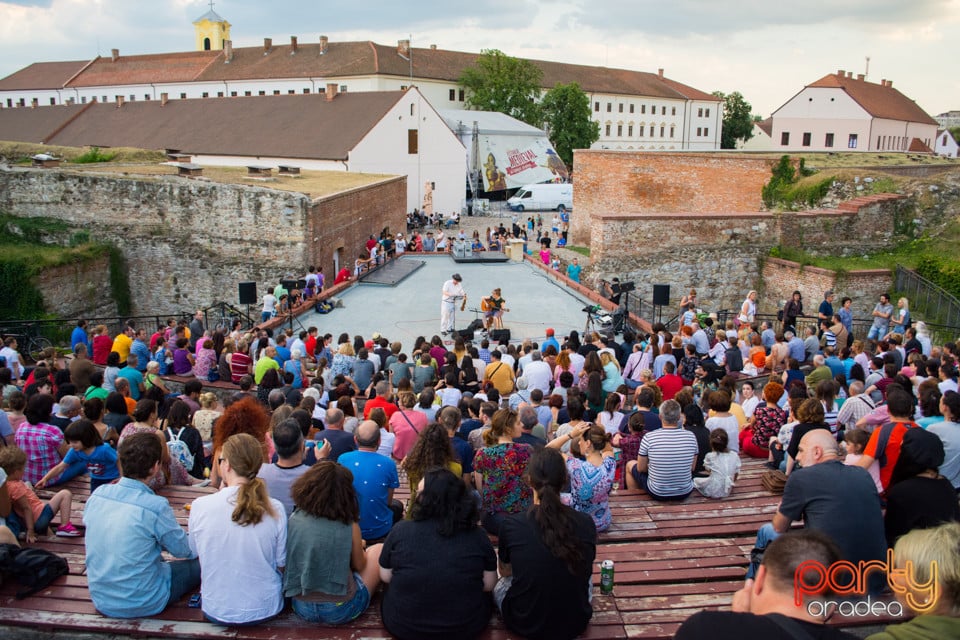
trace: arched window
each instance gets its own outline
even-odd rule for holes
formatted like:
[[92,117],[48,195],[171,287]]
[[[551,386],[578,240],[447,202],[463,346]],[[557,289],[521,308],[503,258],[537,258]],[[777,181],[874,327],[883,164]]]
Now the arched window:
[[211,50],[211,41],[209,37],[203,39],[203,48],[206,52],[207,51]]

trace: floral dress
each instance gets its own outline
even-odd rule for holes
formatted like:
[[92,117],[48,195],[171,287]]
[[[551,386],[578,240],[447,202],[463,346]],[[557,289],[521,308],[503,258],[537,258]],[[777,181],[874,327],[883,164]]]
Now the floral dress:
[[517,443],[504,443],[483,448],[477,452],[473,462],[474,470],[483,476],[481,497],[483,510],[490,513],[519,513],[531,506],[533,499],[532,488],[522,479],[533,450],[530,445]]
[[768,449],[770,438],[777,435],[780,429],[787,421],[788,416],[784,410],[777,406],[772,407],[766,405],[757,407],[754,412],[754,420],[752,442],[755,446]]
[[603,458],[602,464],[598,467],[587,461],[571,457],[567,459],[566,464],[570,479],[572,505],[574,509],[591,516],[598,532],[602,532],[609,528],[612,522],[612,515],[609,509],[608,500],[614,482],[616,465],[614,457],[608,456]]

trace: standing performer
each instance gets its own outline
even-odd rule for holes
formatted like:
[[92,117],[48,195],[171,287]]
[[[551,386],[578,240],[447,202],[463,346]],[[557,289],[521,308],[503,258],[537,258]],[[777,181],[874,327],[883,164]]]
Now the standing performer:
[[465,309],[467,296],[461,284],[462,278],[459,273],[454,273],[451,278],[443,284],[442,291],[441,316],[441,334],[452,333],[455,329],[455,307],[458,300],[462,301],[461,306],[461,312]]
[[489,296],[486,296],[481,299],[481,309],[484,313],[484,327],[488,329],[492,328],[503,329],[502,319],[503,313],[509,311],[505,306],[505,301],[501,296],[501,288],[495,288]]

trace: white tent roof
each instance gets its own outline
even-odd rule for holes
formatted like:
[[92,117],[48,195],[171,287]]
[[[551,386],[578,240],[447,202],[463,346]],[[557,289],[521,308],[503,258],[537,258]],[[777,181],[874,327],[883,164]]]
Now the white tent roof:
[[[478,111],[455,109],[437,109],[439,114],[450,128],[460,137],[469,136],[473,129],[473,123],[477,122],[480,135],[542,136],[547,136],[544,131],[500,112]],[[462,128],[462,132],[457,130]]]

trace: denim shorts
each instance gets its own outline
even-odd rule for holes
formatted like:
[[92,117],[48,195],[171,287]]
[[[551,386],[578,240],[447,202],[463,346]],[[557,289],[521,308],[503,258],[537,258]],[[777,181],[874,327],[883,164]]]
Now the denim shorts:
[[292,599],[292,608],[298,616],[309,622],[331,625],[338,625],[347,623],[354,620],[368,608],[370,601],[370,595],[359,574],[353,573],[356,584],[356,593],[351,600],[339,603],[327,602],[317,602]]

